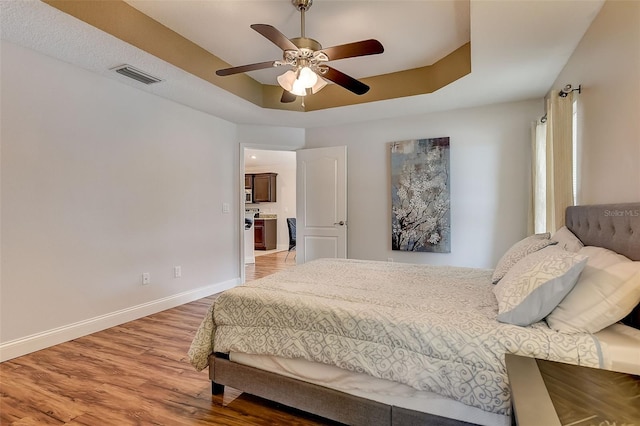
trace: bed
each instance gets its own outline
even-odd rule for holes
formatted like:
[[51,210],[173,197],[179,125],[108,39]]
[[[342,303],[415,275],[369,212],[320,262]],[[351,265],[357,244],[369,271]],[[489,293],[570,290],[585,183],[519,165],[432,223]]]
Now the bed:
[[[640,374],[640,283],[640,274],[631,273],[640,259],[640,203],[606,205],[569,207],[566,213],[566,231],[575,241],[563,239],[559,232],[551,236],[531,236],[537,251],[518,255],[495,285],[493,281],[504,263],[502,258],[495,270],[340,259],[319,259],[227,291],[218,297],[199,327],[189,352],[190,361],[198,370],[208,367],[214,394],[222,391],[225,385],[330,419],[352,425],[388,425],[422,424],[445,425],[479,424],[490,425],[511,424],[510,396],[503,355],[509,353]],[[503,321],[518,322],[511,317],[518,309],[503,309],[497,288],[505,288],[520,267],[545,251],[571,259],[575,281],[545,317],[525,326]],[[571,304],[587,287],[582,282],[594,268],[586,264],[594,250],[613,251],[605,257],[626,256],[624,285],[633,287],[623,296],[627,305],[634,298],[636,307],[623,308],[626,318],[595,332],[570,329],[593,326],[572,323],[575,313]],[[595,319],[601,322],[608,312]]]

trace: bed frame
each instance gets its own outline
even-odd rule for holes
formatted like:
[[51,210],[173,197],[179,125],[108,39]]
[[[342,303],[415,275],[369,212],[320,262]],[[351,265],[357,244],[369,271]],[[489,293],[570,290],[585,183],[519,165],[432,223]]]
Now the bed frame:
[[[350,395],[345,393],[236,363],[229,360],[228,354],[217,353],[209,357],[209,376],[212,383],[212,394],[219,394],[223,392],[226,385],[250,394],[254,395],[349,425],[410,425],[461,426],[469,423],[430,414],[405,409]],[[585,245],[598,246],[610,249],[636,261],[640,260],[640,201],[639,203],[609,204],[569,207],[566,211],[566,225]],[[640,304],[622,321],[629,325],[640,330]]]

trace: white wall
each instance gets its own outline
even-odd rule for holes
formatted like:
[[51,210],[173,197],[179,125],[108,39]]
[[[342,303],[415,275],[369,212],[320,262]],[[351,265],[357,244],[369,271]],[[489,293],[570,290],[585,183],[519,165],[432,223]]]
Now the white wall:
[[303,147],[305,142],[305,129],[298,128],[271,126],[249,125],[244,124],[238,126],[237,135],[237,139],[240,144],[253,145],[266,145],[263,149],[268,149],[295,150]]
[[604,5],[552,87],[559,89],[570,83],[574,86],[582,85],[582,92],[579,96],[579,123],[578,136],[581,149],[579,156],[579,174],[580,186],[578,194],[578,204],[587,204],[617,202],[631,202],[640,200],[640,1],[615,1],[609,0]]
[[[348,146],[348,258],[385,260],[390,257],[401,262],[457,265],[492,268],[507,248],[526,235],[530,174],[530,125],[543,114],[543,100],[528,101],[445,112],[329,128],[307,129],[307,148],[344,145]],[[450,254],[391,251],[390,162],[389,143],[394,141],[450,136],[451,228],[452,241]]]
[[[239,154],[235,125],[6,42],[2,42],[1,85],[2,89],[1,166],[1,346],[3,359],[74,337],[211,294],[239,282],[239,204]],[[151,285],[141,286],[141,273],[151,273]],[[173,278],[173,266],[182,266],[182,279]],[[230,203],[231,213],[222,214],[222,203]]]

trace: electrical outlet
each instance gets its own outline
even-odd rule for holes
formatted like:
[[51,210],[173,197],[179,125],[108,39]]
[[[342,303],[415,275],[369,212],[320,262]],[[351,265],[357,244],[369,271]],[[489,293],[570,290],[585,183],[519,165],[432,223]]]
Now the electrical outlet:
[[150,273],[143,273],[142,276],[142,285],[146,285],[150,284]]
[[181,278],[182,275],[181,270],[181,266],[174,266],[174,278]]

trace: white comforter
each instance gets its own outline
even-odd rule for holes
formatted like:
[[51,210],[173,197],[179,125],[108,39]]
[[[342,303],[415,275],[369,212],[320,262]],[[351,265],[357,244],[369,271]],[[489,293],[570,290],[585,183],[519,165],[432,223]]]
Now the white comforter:
[[212,352],[239,352],[297,358],[334,365],[347,370],[366,373],[372,376],[406,384],[420,390],[428,390],[490,412],[508,415],[510,403],[504,356],[506,352],[595,367],[600,366],[600,347],[590,334],[561,334],[551,330],[543,321],[525,328],[496,322],[497,303],[491,289],[491,270],[337,259],[321,259],[284,271],[227,291],[219,296],[198,329],[189,351],[190,362],[199,370],[205,368]]

